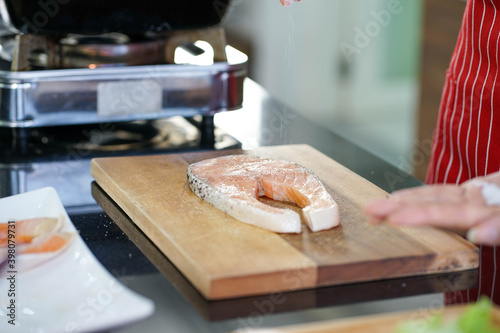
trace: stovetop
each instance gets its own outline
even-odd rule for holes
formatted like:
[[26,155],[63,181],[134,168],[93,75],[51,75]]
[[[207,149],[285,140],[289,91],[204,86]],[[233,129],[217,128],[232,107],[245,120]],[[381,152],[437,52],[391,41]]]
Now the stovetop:
[[176,152],[206,149],[219,149],[239,147],[240,143],[235,139],[222,130],[214,126],[212,117],[195,116],[188,118],[177,116],[169,118],[112,123],[114,122],[93,124],[27,128],[0,128],[0,163],[9,164],[30,163],[34,162],[76,160],[82,158],[90,158],[104,156],[115,156],[135,154],[152,154],[160,152]]
[[61,199],[68,212],[79,212],[95,205],[95,201],[90,194],[89,185],[93,180],[90,174],[90,160],[96,157],[159,154],[232,148],[241,148],[241,143],[230,135],[213,124],[213,117],[196,116],[191,118],[178,117],[141,121],[33,128],[22,128],[12,129],[0,128],[0,181],[3,185],[0,189],[0,197],[21,193],[47,186],[52,186],[60,193],[64,193]]

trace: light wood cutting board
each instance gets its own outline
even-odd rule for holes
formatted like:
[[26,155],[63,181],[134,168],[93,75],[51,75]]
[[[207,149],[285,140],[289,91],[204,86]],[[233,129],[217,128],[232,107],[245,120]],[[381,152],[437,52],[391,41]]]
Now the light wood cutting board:
[[[231,333],[396,333],[399,325],[402,323],[411,323],[416,331],[425,333],[424,327],[434,315],[441,316],[444,323],[450,323],[458,319],[466,308],[466,305],[454,305],[438,309],[431,308],[378,315],[365,316],[345,319],[320,322],[308,324],[293,325],[275,328],[262,328],[258,329],[246,328]],[[492,310],[491,322],[496,327],[500,327],[500,312],[499,308],[495,306]]]
[[[479,261],[477,248],[457,235],[429,228],[397,228],[386,226],[369,226],[361,208],[374,199],[385,197],[389,194],[306,144],[260,148],[252,151],[237,150],[144,156],[99,158],[91,160],[91,172],[96,181],[150,239],[178,268],[207,299],[220,299],[365,281],[464,270],[477,268]],[[278,234],[242,223],[210,205],[192,193],[187,184],[186,170],[190,163],[213,157],[241,153],[293,161],[311,169],[317,174],[340,207],[341,226],[330,230],[312,233],[304,225],[301,234]],[[282,205],[298,211],[297,207]]]

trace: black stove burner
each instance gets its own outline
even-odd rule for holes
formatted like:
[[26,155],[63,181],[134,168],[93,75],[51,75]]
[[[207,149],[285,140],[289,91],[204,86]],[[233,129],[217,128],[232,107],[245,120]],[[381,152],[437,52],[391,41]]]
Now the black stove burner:
[[65,126],[43,128],[32,131],[33,142],[43,145],[37,145],[39,149],[50,147],[58,149],[70,148],[85,151],[120,151],[134,149],[141,149],[152,145],[157,141],[168,140],[168,134],[164,135],[160,133],[159,129],[155,127],[153,121],[139,122],[109,124],[104,127],[100,124],[89,125]]
[[7,163],[20,163],[30,160],[36,160],[73,159],[136,154],[189,151],[204,149],[236,148],[240,146],[239,142],[213,125],[213,117],[204,117],[198,116],[191,118],[175,117],[163,119],[117,123],[106,123],[79,125],[32,128],[0,128],[0,149],[1,153],[0,162]]

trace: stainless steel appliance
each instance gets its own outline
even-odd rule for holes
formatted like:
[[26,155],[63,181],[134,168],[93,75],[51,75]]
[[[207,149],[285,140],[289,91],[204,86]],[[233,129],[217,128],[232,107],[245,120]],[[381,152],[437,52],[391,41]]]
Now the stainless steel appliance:
[[[230,4],[230,0],[145,0],[141,1],[53,0],[0,0],[0,176],[4,185],[0,191],[3,195],[19,193],[50,184],[65,193],[73,193],[62,199],[68,208],[87,191],[91,179],[87,165],[92,157],[222,148],[240,146],[238,141],[213,125],[214,113],[241,108],[243,98],[243,84],[247,70],[247,56],[227,44],[221,22]],[[85,196],[90,206],[93,198]]]
[[191,117],[196,115],[211,116],[217,112],[241,108],[243,81],[246,75],[247,56],[226,44],[224,31],[219,24],[229,5],[229,0],[147,1],[45,0],[1,0],[0,5],[0,16],[3,28],[0,33],[0,128],[24,128],[155,119],[177,116]]

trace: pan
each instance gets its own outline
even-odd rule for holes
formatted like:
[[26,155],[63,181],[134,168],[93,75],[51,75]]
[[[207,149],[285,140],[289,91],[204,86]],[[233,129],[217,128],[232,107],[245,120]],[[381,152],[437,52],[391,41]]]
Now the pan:
[[209,27],[220,23],[228,8],[230,0],[85,0],[0,0],[0,17],[4,28],[15,33],[21,33],[53,35],[73,33],[78,34],[99,34],[111,32],[118,32],[130,35],[186,29],[196,29]]

